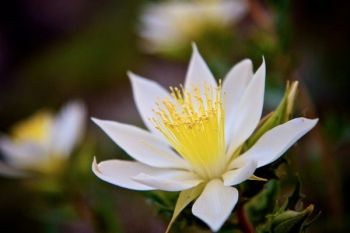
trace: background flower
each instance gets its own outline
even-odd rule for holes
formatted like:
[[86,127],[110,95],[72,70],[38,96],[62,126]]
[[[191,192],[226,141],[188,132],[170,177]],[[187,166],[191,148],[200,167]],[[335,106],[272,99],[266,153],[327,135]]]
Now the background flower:
[[141,18],[140,34],[144,41],[142,46],[147,52],[154,53],[175,54],[182,50],[186,49],[189,43],[200,40],[200,38],[208,33],[218,34],[222,33],[224,34],[231,30],[230,27],[242,18],[247,11],[247,2],[243,0],[202,0],[200,1],[172,1],[161,3],[155,3],[146,7]]
[[81,102],[70,102],[62,108],[62,109],[56,116],[52,116],[50,112],[44,111],[39,112],[27,119],[16,124],[13,128],[10,136],[3,135],[0,140],[0,149],[5,157],[3,162],[1,162],[0,173],[7,175],[27,175],[32,172],[47,173],[56,173],[61,169],[65,161],[70,155],[74,147],[79,141],[83,133],[86,115],[85,108]]

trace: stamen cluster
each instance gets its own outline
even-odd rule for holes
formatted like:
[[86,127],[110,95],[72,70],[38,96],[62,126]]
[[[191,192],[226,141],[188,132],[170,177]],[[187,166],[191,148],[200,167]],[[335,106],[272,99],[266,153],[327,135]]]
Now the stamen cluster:
[[[197,86],[193,86],[191,90],[187,90],[180,86],[180,88],[174,87],[170,87],[171,95],[172,98],[163,99],[158,101],[157,107],[154,111],[156,115],[152,120],[156,127],[165,137],[177,152],[194,166],[195,170],[203,176],[210,177],[218,173],[222,166],[222,159],[225,153],[224,114],[222,99],[221,82],[218,87],[213,87],[205,84],[202,89]],[[204,95],[201,94],[203,91]]]

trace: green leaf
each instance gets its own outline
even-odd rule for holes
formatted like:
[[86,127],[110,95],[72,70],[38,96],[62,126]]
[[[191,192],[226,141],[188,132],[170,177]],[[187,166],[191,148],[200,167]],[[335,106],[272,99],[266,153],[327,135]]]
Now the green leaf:
[[179,196],[174,210],[172,218],[167,228],[166,233],[167,233],[170,231],[171,227],[175,221],[178,216],[184,208],[200,195],[203,190],[204,186],[205,185],[200,185],[188,190],[182,191]]
[[274,210],[274,207],[276,203],[276,198],[280,188],[277,180],[270,180],[269,182],[265,184],[264,189],[254,197],[246,203],[245,208],[245,210],[250,220],[253,224],[253,225],[257,225],[262,222],[266,220],[266,216]]
[[311,214],[314,210],[314,206],[313,205],[309,205],[306,209],[300,212],[291,210],[288,210],[278,215],[273,219],[271,228],[271,232],[278,233],[289,233],[304,232],[307,224],[306,221]]
[[287,207],[288,209],[292,209],[295,208],[295,207],[299,201],[302,196],[303,198],[303,195],[301,193],[301,184],[299,180],[299,178],[296,183],[296,184],[295,188],[291,196],[288,198],[287,203]]
[[257,233],[301,233],[305,232],[306,228],[317,218],[317,216],[312,220],[310,220],[310,216],[314,210],[314,206],[310,205],[306,208],[300,211],[294,210],[302,195],[300,192],[300,184],[298,181],[293,192],[281,205],[276,205],[272,213],[267,215],[267,221],[257,227]]

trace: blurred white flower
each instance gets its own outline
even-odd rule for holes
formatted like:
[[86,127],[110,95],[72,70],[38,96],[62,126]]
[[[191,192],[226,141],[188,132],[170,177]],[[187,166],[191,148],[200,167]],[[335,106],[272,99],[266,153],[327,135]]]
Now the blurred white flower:
[[84,129],[86,115],[84,106],[81,102],[71,102],[64,106],[60,112],[55,116],[46,111],[41,111],[14,126],[10,136],[2,135],[0,138],[0,150],[4,158],[0,163],[0,174],[11,176],[27,176],[35,172],[49,174],[59,171],[64,162],[71,153],[74,147],[81,137]]
[[143,48],[148,52],[166,52],[171,51],[180,47],[185,46],[192,41],[198,41],[201,35],[211,29],[226,29],[231,25],[241,19],[247,11],[247,4],[245,0],[198,0],[196,1],[172,1],[161,3],[155,3],[146,7],[141,18],[141,22],[140,35],[144,40]]
[[[154,82],[131,73],[129,75],[132,84],[135,102],[143,120],[150,132],[141,129],[134,126],[112,121],[93,119],[108,135],[112,140],[137,161],[113,160],[104,161],[98,164],[94,161],[93,170],[96,175],[103,180],[125,188],[137,190],[150,190],[181,191],[203,187],[193,199],[197,198],[192,207],[193,214],[208,224],[213,231],[217,231],[229,216],[238,200],[238,190],[234,186],[252,177],[256,169],[273,162],[277,159],[300,138],[315,126],[317,119],[295,118],[268,131],[248,150],[241,154],[240,149],[242,145],[252,134],[258,125],[262,114],[264,96],[265,76],[265,61],[253,74],[252,63],[249,59],[243,60],[232,68],[222,82],[217,83],[195,46],[194,47],[184,86],[180,88],[170,88],[170,93]],[[193,195],[198,189],[188,195]]]

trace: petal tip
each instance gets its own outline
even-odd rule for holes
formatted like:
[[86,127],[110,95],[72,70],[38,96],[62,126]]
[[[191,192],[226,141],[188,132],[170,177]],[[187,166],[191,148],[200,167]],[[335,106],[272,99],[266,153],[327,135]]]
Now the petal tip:
[[319,118],[310,119],[308,118],[301,117],[300,119],[301,123],[305,123],[309,125],[310,129],[314,127],[315,127],[316,123],[317,124],[319,120]]
[[92,164],[92,171],[93,171],[95,175],[99,175],[96,173],[101,173],[100,169],[99,171],[98,163],[96,157],[97,156],[94,156]]
[[152,81],[146,78],[142,77],[139,75],[131,71],[127,71],[127,74],[131,83],[133,89],[138,88],[139,88],[139,86],[148,82],[152,82]]
[[60,121],[60,119],[79,119],[79,122],[85,120],[87,109],[86,111],[86,107],[83,101],[78,99],[70,101],[63,106],[59,112],[56,117],[56,121]]
[[95,123],[95,124],[100,125],[100,123],[103,121],[99,119],[94,117],[89,118]]
[[243,59],[240,63],[241,63],[248,66],[252,66],[252,62],[251,59],[247,58]]
[[134,83],[140,80],[139,79],[138,74],[137,76],[134,72],[130,71],[127,71],[127,76],[128,76],[131,83],[132,85],[136,84]]
[[135,73],[129,70],[126,72],[126,73],[129,78],[131,79],[135,77],[137,75]]
[[266,66],[266,64],[264,56],[262,56],[262,62],[260,67],[258,68],[261,69],[262,69],[265,74]]
[[193,40],[191,43],[191,44],[193,52],[198,52],[198,49],[196,44]]
[[76,100],[73,100],[67,103],[66,106],[69,106],[75,109],[81,109],[81,110],[85,109],[85,105],[82,100],[78,99],[74,99]]

